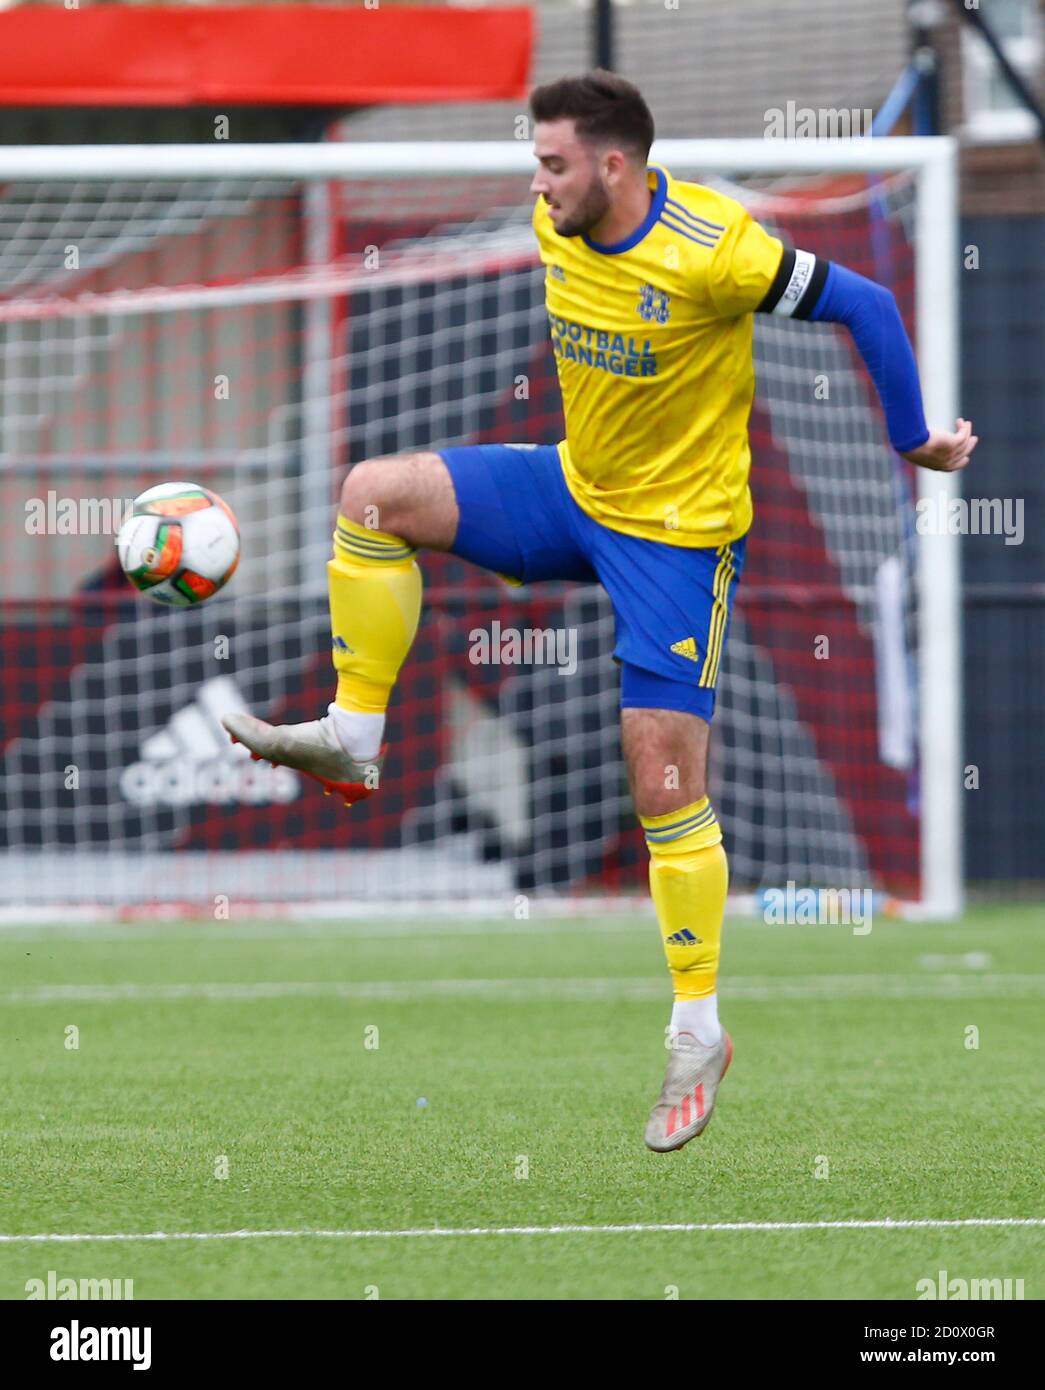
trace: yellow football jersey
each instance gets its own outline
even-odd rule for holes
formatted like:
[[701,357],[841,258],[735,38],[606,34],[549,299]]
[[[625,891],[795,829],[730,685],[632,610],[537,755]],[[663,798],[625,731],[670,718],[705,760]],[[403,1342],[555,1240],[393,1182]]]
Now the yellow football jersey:
[[737,201],[701,185],[677,181],[666,171],[653,165],[647,173],[653,198],[648,218],[627,240],[606,247],[585,236],[563,237],[556,232],[543,197],[537,198],[532,220],[546,272],[546,302],[566,422],[566,439],[558,446],[567,485],[581,509],[613,530],[688,547],[714,546],[742,537],[751,525],[749,418],[754,392],[752,313],[772,285],[783,256],[783,244],[764,230]]

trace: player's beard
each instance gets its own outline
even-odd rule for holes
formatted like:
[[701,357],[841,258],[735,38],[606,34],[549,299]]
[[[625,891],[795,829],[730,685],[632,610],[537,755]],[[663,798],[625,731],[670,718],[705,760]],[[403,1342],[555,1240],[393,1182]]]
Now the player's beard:
[[602,220],[610,209],[610,202],[607,192],[599,179],[595,178],[589,186],[580,205],[570,217],[560,222],[556,227],[556,231],[562,236],[571,237],[587,233]]

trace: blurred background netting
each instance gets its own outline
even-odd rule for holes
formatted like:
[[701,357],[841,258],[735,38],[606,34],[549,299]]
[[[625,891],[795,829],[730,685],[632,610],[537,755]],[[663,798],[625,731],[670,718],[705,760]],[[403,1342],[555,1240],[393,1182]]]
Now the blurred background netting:
[[[222,740],[220,712],[244,706],[275,720],[312,719],[330,697],[324,570],[337,480],[361,458],[461,442],[555,442],[562,426],[524,177],[426,174],[424,141],[530,140],[523,101],[372,104],[300,126],[329,140],[416,142],[414,174],[305,185],[293,177],[7,181],[0,193],[0,627],[4,901],[144,902],[163,888],[178,900],[229,890],[251,898],[394,900],[643,891],[646,863],[620,764],[612,615],[601,591],[572,585],[513,591],[451,558],[427,556],[425,621],[392,707],[389,787],[362,818],[316,797],[292,774],[245,764]],[[889,449],[872,388],[846,336],[826,326],[758,324],[758,393],[752,423],[756,525],[726,656],[712,762],[712,791],[728,832],[735,887],[858,882],[917,896],[921,802],[916,756],[917,652],[911,477]],[[985,892],[1040,891],[1045,833],[1045,567],[1041,365],[1045,358],[1045,182],[1034,137],[1019,139],[1019,110],[953,13],[934,26],[940,127],[962,136],[963,255],[961,344],[962,406],[983,439],[966,495],[1020,498],[1026,523],[1019,546],[994,535],[962,536],[965,763],[976,772],[963,799],[967,874]],[[681,0],[677,10],[639,0],[613,7],[616,66],[646,92],[662,138],[763,137],[772,110],[882,111],[920,40],[906,2]],[[195,479],[229,497],[244,527],[244,559],[232,592],[194,614],[155,611],[125,589],[101,515],[157,480]],[[757,177],[740,171],[720,183],[780,235],[891,286],[915,339],[913,185],[909,175]],[[13,107],[1,113],[3,142],[108,141],[207,139],[214,112],[72,113]],[[575,632],[580,669],[482,667],[470,660],[469,632],[493,623]],[[539,4],[534,83],[592,65],[592,6]],[[1033,6],[998,1],[998,29],[1040,92]],[[278,138],[288,127],[263,108],[233,119],[233,138]],[[899,664],[883,722],[882,639],[888,627]],[[810,383],[821,373],[832,383],[829,403],[813,399]],[[822,633],[833,638],[830,662],[813,655]],[[28,524],[42,504],[46,535]]]

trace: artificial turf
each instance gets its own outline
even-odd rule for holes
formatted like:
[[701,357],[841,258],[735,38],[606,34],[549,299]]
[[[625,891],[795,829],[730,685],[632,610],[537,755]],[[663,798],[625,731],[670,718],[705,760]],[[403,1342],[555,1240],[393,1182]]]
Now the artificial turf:
[[[23,1300],[28,1279],[132,1279],[135,1298],[913,1299],[922,1278],[1021,1278],[1026,1299],[1045,1295],[1045,1226],[560,1232],[547,1227],[1043,1217],[1041,1154],[1045,980],[1041,906],[973,909],[959,925],[877,922],[866,936],[844,928],[727,923],[721,987],[722,1019],[736,1041],[735,1059],[707,1134],[677,1154],[652,1155],[641,1142],[646,1117],[662,1081],[670,995],[653,920],[358,920],[329,924],[248,921],[7,927],[0,932],[0,1082],[4,1099],[0,1175],[0,1297]],[[279,1232],[296,1234],[154,1241],[7,1241],[10,1235]],[[460,1234],[508,1227],[543,1228],[535,1233]]]

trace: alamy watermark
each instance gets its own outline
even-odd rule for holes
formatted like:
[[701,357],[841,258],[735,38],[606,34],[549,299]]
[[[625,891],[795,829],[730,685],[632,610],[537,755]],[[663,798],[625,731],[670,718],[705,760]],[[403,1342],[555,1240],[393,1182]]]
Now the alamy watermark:
[[1024,1278],[1001,1277],[951,1278],[946,1270],[940,1270],[935,1278],[925,1277],[916,1282],[916,1295],[918,1300],[1024,1300]]
[[1003,535],[1005,545],[1021,545],[1024,538],[1024,498],[957,498],[938,495],[920,498],[916,504],[916,529],[919,534],[940,535]]
[[45,497],[32,497],[25,501],[25,531],[29,535],[117,535],[125,519],[133,514],[134,499],[106,497],[61,497],[53,490],[49,490]]
[[475,665],[556,665],[560,675],[571,675],[577,670],[576,643],[576,630],[571,628],[542,629],[503,627],[496,618],[489,629],[477,628],[469,631],[469,661]]
[[74,1318],[68,1327],[55,1327],[51,1333],[50,1360],[55,1361],[127,1361],[133,1362],[133,1370],[148,1370],[151,1366],[151,1327],[98,1327],[82,1325]]
[[872,135],[873,112],[872,108],[819,108],[799,107],[795,101],[789,100],[784,108],[769,108],[764,113],[764,137],[789,139],[810,138],[852,138]]
[[59,1277],[56,1271],[49,1270],[45,1278],[29,1278],[24,1285],[27,1301],[42,1300],[133,1300],[133,1279],[102,1279]]
[[853,935],[866,935],[872,930],[873,908],[873,891],[869,888],[798,888],[795,880],[788,880],[785,887],[765,890],[761,896],[764,922],[769,925],[840,925],[851,926]]

